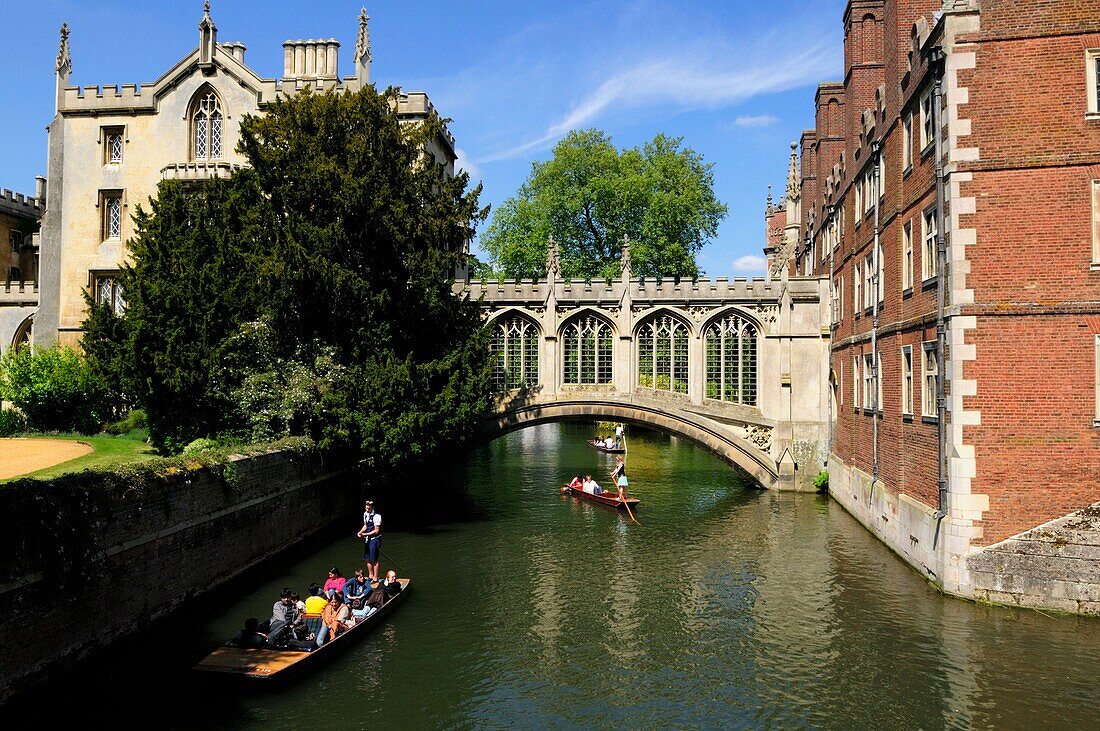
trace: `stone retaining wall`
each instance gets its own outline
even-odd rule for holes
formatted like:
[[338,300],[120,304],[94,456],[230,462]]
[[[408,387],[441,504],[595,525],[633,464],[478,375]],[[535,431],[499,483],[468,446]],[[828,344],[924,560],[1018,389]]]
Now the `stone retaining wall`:
[[[231,579],[276,552],[312,534],[339,517],[354,516],[360,495],[347,470],[325,465],[317,454],[302,456],[278,452],[235,460],[227,470],[219,466],[180,473],[89,501],[93,558],[80,564],[80,575],[58,578],[55,568],[27,555],[15,555],[9,542],[0,557],[0,600],[8,616],[9,641],[0,656],[0,701],[48,676],[51,670],[105,647],[123,637],[142,630],[190,600]],[[28,491],[0,487],[0,533],[27,535]],[[52,526],[41,527],[48,534]]]
[[996,603],[1095,615],[1100,615],[1100,502],[1086,508],[1019,534],[986,548],[967,559],[975,599]]

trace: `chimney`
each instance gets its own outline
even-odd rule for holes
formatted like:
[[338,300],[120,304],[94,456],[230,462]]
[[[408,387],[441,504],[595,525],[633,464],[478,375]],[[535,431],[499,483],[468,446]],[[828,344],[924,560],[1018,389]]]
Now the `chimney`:
[[40,175],[35,178],[36,183],[35,186],[35,197],[37,200],[40,207],[44,208],[46,203],[46,178]]
[[284,79],[336,79],[338,70],[338,56],[339,42],[334,39],[287,40],[283,43],[284,53]]
[[246,47],[243,43],[237,42],[227,42],[220,45],[227,51],[237,60],[243,64]]

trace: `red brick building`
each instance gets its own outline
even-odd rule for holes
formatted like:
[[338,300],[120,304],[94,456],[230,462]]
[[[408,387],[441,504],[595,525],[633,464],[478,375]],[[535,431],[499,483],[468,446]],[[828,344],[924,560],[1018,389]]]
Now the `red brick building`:
[[952,593],[976,594],[966,560],[987,546],[1100,500],[1100,0],[850,0],[844,14],[844,81],[822,84],[817,90],[815,128],[802,134],[800,174],[788,186],[783,225],[799,224],[783,241],[767,241],[772,273],[828,276],[833,282],[832,362],[834,426],[829,466],[831,493],[905,559]]

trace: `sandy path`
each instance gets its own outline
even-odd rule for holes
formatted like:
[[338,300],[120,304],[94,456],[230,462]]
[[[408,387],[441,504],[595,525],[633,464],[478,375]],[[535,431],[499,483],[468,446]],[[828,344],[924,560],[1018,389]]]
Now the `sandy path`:
[[78,442],[46,439],[20,438],[0,438],[0,479],[5,479],[42,469],[89,453],[94,450],[90,445]]

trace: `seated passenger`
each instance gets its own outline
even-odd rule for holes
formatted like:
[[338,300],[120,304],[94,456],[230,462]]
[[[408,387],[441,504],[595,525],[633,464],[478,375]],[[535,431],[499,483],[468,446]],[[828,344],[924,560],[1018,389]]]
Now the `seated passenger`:
[[580,489],[583,487],[583,480],[580,474],[574,476],[568,487]]
[[323,591],[326,597],[330,598],[337,593],[342,593],[347,580],[340,572],[337,567],[332,567],[328,573],[328,578],[323,587]]
[[592,494],[601,494],[602,490],[593,478],[589,475],[585,475],[585,477],[582,488],[584,492]]
[[401,584],[398,580],[394,571],[391,570],[387,572],[385,579],[376,586],[367,597],[367,605],[375,609],[380,608],[385,603],[401,592],[403,588]]
[[352,611],[362,608],[367,594],[371,589],[370,583],[367,580],[362,570],[356,570],[354,578],[348,581],[345,585],[343,593],[344,601]]
[[296,591],[292,593],[291,597],[300,614],[305,613],[305,602],[301,598],[300,594]]
[[333,594],[321,615],[322,625],[316,639],[318,648],[330,639],[334,639],[348,628],[348,621],[350,617],[350,610],[343,602],[340,594]]
[[319,616],[323,611],[328,602],[322,593],[321,587],[314,583],[308,589],[310,595],[305,601],[305,613],[314,616]]
[[253,649],[266,646],[267,642],[267,635],[258,631],[259,623],[257,618],[252,617],[245,620],[244,627],[236,633],[233,639],[233,644],[242,648]]

